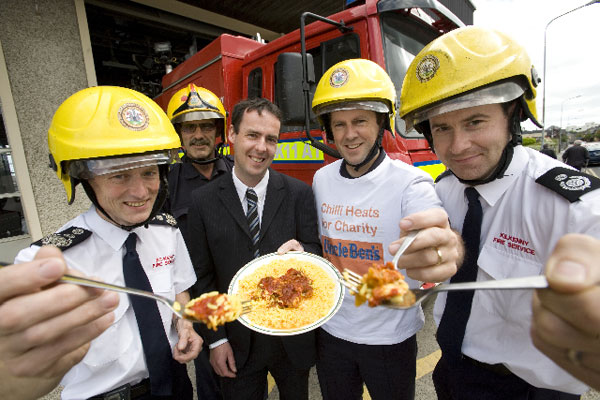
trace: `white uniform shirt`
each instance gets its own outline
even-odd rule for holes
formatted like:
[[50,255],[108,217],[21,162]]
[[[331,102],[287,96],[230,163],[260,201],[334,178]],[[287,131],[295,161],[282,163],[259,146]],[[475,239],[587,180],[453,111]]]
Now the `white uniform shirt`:
[[[373,263],[382,264],[393,259],[388,250],[389,244],[400,237],[399,221],[407,215],[441,205],[435,193],[431,178],[420,170],[397,160],[392,160],[387,156],[377,168],[365,175],[354,179],[343,178],[339,173],[341,160],[319,169],[314,177],[313,187],[318,215],[319,231],[323,247],[324,256],[340,269],[349,268],[363,275]],[[424,316],[420,307],[404,311],[393,310],[382,307],[368,307],[367,303],[356,308],[354,298],[347,289],[341,308],[322,328],[332,335],[354,343],[373,345],[387,345],[400,343],[415,334],[423,326]],[[407,278],[413,288],[419,284]]]
[[[149,376],[146,365],[140,336],[133,309],[126,294],[120,294],[120,302],[115,312],[115,320],[110,327],[91,343],[91,347],[82,361],[76,365],[66,374],[61,383],[64,387],[61,395],[63,399],[85,399],[111,390],[128,383],[135,384]],[[179,230],[170,226],[150,224],[149,228],[139,227],[133,230],[138,236],[136,249],[140,257],[141,264],[146,272],[154,292],[170,299],[174,300],[176,295],[186,290],[195,283],[196,277],[183,239]],[[92,205],[90,210],[80,215],[63,226],[59,231],[75,226],[92,231],[92,235],[81,243],[65,250],[64,257],[69,267],[112,284],[125,285],[121,261],[125,253],[124,243],[130,233],[102,219]],[[178,336],[172,324],[172,310],[157,302],[164,327],[172,347],[178,342]],[[20,251],[14,262],[19,263],[32,260],[40,247],[32,246]]]
[[[560,237],[567,233],[585,233],[600,239],[600,189],[584,194],[579,201],[573,203],[534,181],[553,167],[569,167],[534,150],[517,146],[511,163],[507,169],[503,178],[475,187],[480,194],[483,216],[477,281],[483,281],[543,274],[546,261]],[[512,291],[475,291],[471,311],[462,346],[463,354],[480,361],[491,364],[503,363],[516,375],[534,386],[579,394],[587,390],[586,386],[572,377],[534,347],[530,337],[532,290]],[[436,185],[436,190],[449,214],[452,227],[460,232],[468,206],[464,193],[465,186],[453,175],[441,179]],[[434,315],[437,325],[441,318],[446,299],[446,293],[439,293],[434,309]]]

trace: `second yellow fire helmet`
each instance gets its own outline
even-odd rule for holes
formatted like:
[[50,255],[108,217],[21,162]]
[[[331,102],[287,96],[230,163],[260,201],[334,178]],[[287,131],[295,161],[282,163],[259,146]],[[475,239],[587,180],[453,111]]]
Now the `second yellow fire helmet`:
[[521,120],[530,119],[539,126],[535,102],[536,88],[540,80],[524,48],[506,34],[495,30],[474,26],[454,30],[436,39],[422,49],[411,63],[405,76],[401,92],[399,116],[405,120],[408,131],[414,127],[428,138],[428,126],[423,126],[431,117],[456,110],[489,104],[502,103],[521,98],[523,114]]
[[396,91],[392,81],[384,69],[374,62],[366,59],[350,59],[335,64],[325,72],[318,83],[312,103],[312,107],[320,122],[325,128],[328,135],[330,135],[330,129],[323,117],[334,111],[357,109],[364,109],[387,115],[385,127],[394,135],[396,104]]
[[169,102],[167,109],[167,115],[173,124],[189,121],[208,119],[223,119],[225,127],[226,125],[226,111],[221,101],[214,93],[207,89],[192,84],[188,84],[173,95]]

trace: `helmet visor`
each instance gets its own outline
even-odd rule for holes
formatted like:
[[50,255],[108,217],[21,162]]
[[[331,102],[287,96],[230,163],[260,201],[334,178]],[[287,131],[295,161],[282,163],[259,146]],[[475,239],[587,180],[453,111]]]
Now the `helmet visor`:
[[75,160],[69,163],[69,173],[73,178],[84,179],[89,179],[95,176],[103,175],[118,172],[155,165],[168,164],[175,160],[176,155],[176,151],[163,151],[161,152],[148,153],[122,157],[102,158],[86,160]]
[[185,113],[181,114],[173,118],[171,121],[173,124],[194,121],[209,119],[223,119],[223,115],[217,112],[209,111],[192,111]]
[[315,110],[316,114],[320,116],[320,115],[327,114],[337,111],[346,111],[359,109],[364,110],[373,111],[379,113],[389,113],[389,109],[388,105],[382,102],[378,101],[372,101],[364,100],[362,101],[348,101],[324,105],[320,107]]
[[478,106],[507,102],[515,99],[524,94],[526,89],[518,82],[510,80],[491,84],[479,89],[441,101],[430,106],[419,109],[409,113],[404,117],[407,132],[416,125],[422,122],[427,121],[433,117],[450,112]]

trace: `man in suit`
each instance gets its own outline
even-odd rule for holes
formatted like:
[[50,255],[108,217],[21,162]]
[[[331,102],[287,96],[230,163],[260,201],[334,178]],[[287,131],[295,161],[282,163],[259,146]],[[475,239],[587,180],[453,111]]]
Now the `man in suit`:
[[[198,279],[193,291],[195,295],[214,290],[225,293],[235,273],[247,263],[259,255],[283,249],[301,249],[317,254],[322,254],[317,229],[317,217],[311,188],[302,182],[279,173],[269,168],[276,152],[280,127],[281,111],[274,105],[261,97],[242,101],[234,107],[228,138],[234,149],[235,166],[231,173],[194,191],[189,215],[190,251]],[[313,332],[287,337],[268,336],[251,331],[236,321],[214,332],[204,328],[203,336],[209,344],[211,364],[220,378],[224,399],[263,399],[268,370],[278,386],[281,399],[308,399],[308,373],[315,360],[315,341]],[[256,201],[260,227],[257,242],[253,238],[247,216],[247,197]]]

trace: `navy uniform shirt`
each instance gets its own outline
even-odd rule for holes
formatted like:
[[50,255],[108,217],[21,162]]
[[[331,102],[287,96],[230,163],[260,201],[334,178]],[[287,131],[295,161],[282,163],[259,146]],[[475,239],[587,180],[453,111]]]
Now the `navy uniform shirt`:
[[208,179],[197,170],[187,156],[183,156],[182,163],[173,164],[170,169],[168,178],[169,184],[169,197],[165,203],[164,210],[172,215],[177,219],[178,225],[187,243],[188,242],[187,231],[187,218],[188,212],[191,202],[191,192],[197,188],[202,186],[233,169],[233,160],[228,156],[222,158],[216,161],[210,179]]

